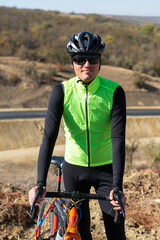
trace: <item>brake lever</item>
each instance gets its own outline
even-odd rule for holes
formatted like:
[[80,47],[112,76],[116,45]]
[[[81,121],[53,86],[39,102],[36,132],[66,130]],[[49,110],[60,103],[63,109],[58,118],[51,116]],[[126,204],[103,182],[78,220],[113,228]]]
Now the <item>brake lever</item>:
[[36,194],[36,195],[33,202],[31,207],[30,212],[32,214],[36,203],[38,198],[40,197],[38,196],[41,196],[43,192],[43,184],[38,184],[37,186],[38,188]]
[[125,218],[126,214],[125,215],[125,211],[120,195],[120,191],[118,187],[115,187],[114,190],[114,199],[117,200],[121,208],[123,217]]

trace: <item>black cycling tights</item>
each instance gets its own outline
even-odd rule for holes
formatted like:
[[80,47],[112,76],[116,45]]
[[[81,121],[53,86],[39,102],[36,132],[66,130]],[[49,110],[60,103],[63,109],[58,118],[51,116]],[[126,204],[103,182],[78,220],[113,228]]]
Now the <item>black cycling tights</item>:
[[[114,218],[111,216],[103,212],[102,211],[104,223],[106,234],[108,240],[126,240],[124,228],[124,219],[122,216],[119,224],[115,224],[114,222]],[[92,240],[92,237],[90,231],[90,214],[88,204],[88,202],[83,202],[81,207],[82,213],[82,217],[80,223],[79,221],[78,230],[81,235],[81,240]],[[99,235],[99,239],[101,239],[101,238]],[[96,240],[98,240],[97,238]]]
[[123,216],[122,216],[119,224],[115,224],[114,222],[114,218],[111,216],[103,212],[101,213],[103,213],[103,217],[105,228],[106,233],[108,240],[126,240],[124,228],[124,220]]
[[[91,168],[86,167],[76,166],[65,162],[63,166],[63,175],[65,190],[70,191],[89,192],[92,185],[94,187],[97,193],[103,193],[108,195],[112,187],[112,168],[111,164],[105,166],[95,167],[89,167]],[[113,206],[109,202],[105,201],[99,201],[103,216],[104,224],[108,240],[125,240],[124,221],[123,216],[119,224],[114,224],[114,216],[110,216],[114,213]],[[89,202],[84,200],[81,205],[81,219],[78,225],[78,230],[81,235],[81,240],[93,240],[90,231],[90,217]],[[107,214],[108,213],[112,214],[111,215]]]

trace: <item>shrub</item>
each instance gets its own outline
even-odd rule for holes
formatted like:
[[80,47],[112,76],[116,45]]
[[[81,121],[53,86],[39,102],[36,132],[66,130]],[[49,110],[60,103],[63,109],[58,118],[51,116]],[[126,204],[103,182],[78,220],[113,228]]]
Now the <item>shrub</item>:
[[137,150],[138,146],[138,142],[134,140],[130,140],[130,142],[129,140],[125,147],[126,153],[126,158],[127,168],[130,169],[132,168],[133,164],[133,155],[136,150]]
[[52,67],[48,67],[47,69],[47,73],[46,73],[48,78],[50,79],[54,77],[57,73],[57,66],[56,68]]
[[145,76],[144,78],[140,73],[136,72],[134,72],[133,78],[134,76],[133,81],[133,83],[136,88],[144,88],[146,79],[145,80]]
[[52,28],[52,24],[48,21],[44,21],[42,24],[42,28],[46,30],[50,28]]
[[154,75],[154,67],[153,63],[146,61],[144,62],[138,62],[138,63],[134,65],[133,70],[140,73],[145,73],[150,75]]
[[20,82],[21,84],[21,80],[17,75],[13,74],[15,75],[10,75],[8,76],[1,71],[0,72],[0,83],[3,85],[15,86],[19,84]]
[[160,76],[160,64],[158,62],[156,65],[155,63],[154,70],[155,74],[153,75],[157,76]]
[[28,52],[26,47],[23,45],[17,50],[16,56],[17,55],[19,57],[21,58],[19,59],[25,60],[27,57]]
[[5,74],[3,73],[4,72],[0,70],[0,83],[5,85],[6,81],[7,81],[6,78]]
[[19,85],[17,84],[21,83],[21,79],[16,75],[13,75],[9,76],[7,80],[9,85],[14,86]]
[[19,58],[20,56],[20,59],[24,60],[26,59],[32,61],[39,60],[39,57],[36,49],[29,49],[26,47],[22,45],[18,50],[16,54]]
[[29,63],[25,66],[24,71],[25,75],[31,79],[35,82],[40,83],[44,78],[44,74],[42,73],[38,73],[38,72],[36,68],[36,64],[34,63]]
[[38,84],[49,83],[53,80],[53,78],[56,74],[57,73],[56,68],[52,67],[48,67],[46,71],[39,70],[36,68],[36,64],[34,63],[30,63],[28,64],[27,64],[24,70],[26,76],[33,80],[33,81],[38,83]]
[[28,76],[32,76],[34,71],[35,71],[36,66],[35,63],[29,63],[25,66],[24,71],[25,75]]
[[46,71],[37,72],[37,79],[39,83],[51,83],[53,79],[57,72],[55,68],[53,67],[48,67]]
[[160,163],[160,144],[155,142],[156,141],[151,140],[153,141],[150,141],[149,145],[148,143],[147,145],[144,149],[145,155],[148,157],[151,164],[152,165],[157,165],[155,164]]

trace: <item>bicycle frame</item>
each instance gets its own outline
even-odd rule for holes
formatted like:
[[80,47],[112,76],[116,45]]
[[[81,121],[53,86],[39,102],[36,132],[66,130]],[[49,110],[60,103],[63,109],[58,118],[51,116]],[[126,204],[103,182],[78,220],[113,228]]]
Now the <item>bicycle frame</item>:
[[[77,229],[78,221],[78,217],[76,203],[75,203],[70,207],[69,211],[68,222],[66,232],[64,236],[64,240],[72,240],[74,238],[76,240],[81,240],[80,234],[79,233]],[[54,198],[44,214],[43,215],[41,219],[36,228],[35,235],[35,240],[38,240],[40,236],[40,234],[39,229],[45,219],[45,218],[49,212],[50,211],[53,209],[53,204],[56,198]],[[57,232],[58,228],[58,219],[55,214],[53,215],[55,222],[53,225],[51,237],[54,237]],[[53,238],[51,239],[56,239],[54,238]]]

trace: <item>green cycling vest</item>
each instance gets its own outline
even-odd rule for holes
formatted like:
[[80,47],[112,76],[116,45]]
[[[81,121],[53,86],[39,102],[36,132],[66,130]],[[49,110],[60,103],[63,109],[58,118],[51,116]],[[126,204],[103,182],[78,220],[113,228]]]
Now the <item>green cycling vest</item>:
[[65,160],[70,163],[81,166],[89,167],[89,166],[93,167],[112,163],[112,153],[111,130],[111,113],[113,102],[113,95],[115,90],[119,84],[113,81],[97,76],[87,87],[76,77],[62,83],[64,87],[64,107],[63,118],[66,141],[65,148]]

